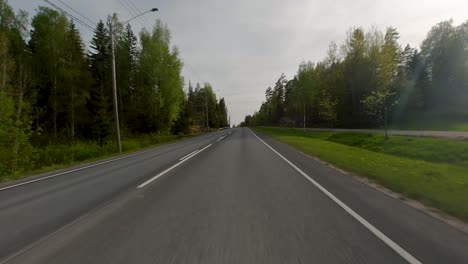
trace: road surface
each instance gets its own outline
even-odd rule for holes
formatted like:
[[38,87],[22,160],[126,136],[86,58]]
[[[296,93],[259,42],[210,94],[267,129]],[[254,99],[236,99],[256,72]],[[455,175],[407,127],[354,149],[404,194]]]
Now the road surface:
[[[413,136],[424,137],[436,137],[440,138],[459,139],[468,139],[468,131],[430,131],[408,130],[388,130],[388,134],[391,135]],[[384,130],[372,129],[333,129],[333,131],[340,132],[368,133],[375,134],[384,134]],[[330,128],[306,128],[306,130],[311,131],[330,131]],[[302,130],[304,128],[294,128]]]
[[468,263],[468,235],[397,200],[315,161],[284,145],[244,128],[239,128],[205,135],[130,156],[78,168],[41,180],[43,176],[23,181],[0,186],[0,259],[1,263],[214,263]]

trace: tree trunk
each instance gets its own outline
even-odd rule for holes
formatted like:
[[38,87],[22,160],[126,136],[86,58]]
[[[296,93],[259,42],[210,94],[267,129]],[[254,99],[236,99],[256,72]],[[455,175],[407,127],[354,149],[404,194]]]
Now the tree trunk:
[[75,113],[74,96],[74,87],[72,83],[71,88],[71,138],[73,143],[74,143],[75,137]]
[[2,91],[5,91],[6,89],[6,77],[7,65],[6,47],[6,43],[7,42],[3,41],[3,49],[5,53],[3,57],[2,75]]
[[57,120],[57,79],[56,74],[54,71],[54,75],[53,94],[53,123],[54,135],[54,139],[57,139],[58,135]]
[[24,73],[21,65],[20,64],[19,71],[19,82],[18,99],[18,103],[16,117],[16,135],[14,145],[14,159],[12,169],[13,172],[16,172],[17,168],[18,161],[19,143],[19,138],[20,120],[22,111],[23,91],[24,85],[25,73]]
[[388,112],[387,107],[384,107],[384,133],[386,141],[388,139],[388,135],[387,120],[387,113],[388,115],[387,110]]
[[209,131],[209,121],[208,106],[208,90],[205,91],[205,95],[206,111],[206,119],[207,131]]
[[303,128],[305,132],[306,126],[306,112],[305,114],[306,110],[305,111],[306,106],[304,102],[303,107]]
[[[74,74],[70,73],[70,85],[71,89],[70,94],[70,104],[71,110],[70,108],[71,114],[71,125],[70,123],[71,129],[71,137],[72,143],[74,143],[75,137],[75,114],[74,95],[74,90],[73,75]],[[69,66],[72,67],[72,56],[70,56]]]

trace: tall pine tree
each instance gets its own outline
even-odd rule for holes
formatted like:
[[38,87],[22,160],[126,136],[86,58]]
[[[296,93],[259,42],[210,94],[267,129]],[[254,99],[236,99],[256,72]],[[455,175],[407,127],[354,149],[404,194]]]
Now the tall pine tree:
[[88,101],[88,108],[90,112],[92,121],[91,129],[92,133],[101,146],[103,143],[105,138],[109,136],[112,119],[112,104],[111,97],[112,93],[111,82],[111,71],[110,64],[111,60],[110,53],[110,38],[109,33],[102,21],[99,21],[95,30],[93,38],[90,46],[92,50],[89,55],[91,64],[90,68],[93,79],[93,84],[90,93],[90,97]]

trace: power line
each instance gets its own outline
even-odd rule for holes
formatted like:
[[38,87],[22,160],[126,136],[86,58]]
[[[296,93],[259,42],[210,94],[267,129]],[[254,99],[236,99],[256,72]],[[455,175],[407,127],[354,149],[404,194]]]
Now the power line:
[[135,16],[135,13],[129,8],[128,3],[124,2],[123,0],[119,0],[120,5],[123,7],[124,7],[125,11],[131,16],[133,16],[131,17]]
[[50,5],[54,8],[59,11],[64,15],[65,15],[70,18],[75,20],[80,24],[88,29],[92,29],[92,27],[90,25],[78,18],[69,13],[60,7],[53,3],[48,0],[44,0],[46,3]]
[[66,11],[60,7],[53,3],[48,0],[44,0],[46,3],[50,5],[54,8],[59,11],[64,15],[72,19],[84,27],[92,32],[94,31],[94,28],[80,19],[74,16]]
[[57,0],[61,3],[80,16],[85,19],[93,25],[97,24],[96,23],[85,16],[84,15],[73,8],[72,7],[61,0]]
[[[134,13],[134,11],[129,7],[128,3],[122,0],[119,0],[119,2],[124,8],[128,14],[132,17],[134,17],[138,15],[138,13]],[[137,18],[136,20],[143,28],[145,27],[143,23],[141,22],[140,18]]]
[[[125,0],[133,7],[134,11],[135,11],[140,14],[141,13],[142,13],[140,9],[130,0]],[[151,25],[149,24],[151,24],[147,18],[145,17],[140,18],[146,22],[144,23],[147,23],[150,27]]]
[[187,66],[187,69],[193,73],[194,74],[199,78],[199,81],[203,82],[204,79],[206,81],[207,79],[201,77],[189,63],[185,62],[184,61],[184,66]]

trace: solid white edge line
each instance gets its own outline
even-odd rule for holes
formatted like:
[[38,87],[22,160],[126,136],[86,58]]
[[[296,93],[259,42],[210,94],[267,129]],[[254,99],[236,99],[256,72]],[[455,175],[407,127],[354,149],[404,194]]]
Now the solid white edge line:
[[251,130],[249,129],[250,132],[265,145],[298,172],[308,180],[326,195],[360,223],[381,240],[409,263],[414,264],[421,264],[421,262],[414,257],[409,253],[393,241],[379,230],[358,214],[343,202],[327,190],[321,185],[300,169],[294,164],[283,156],[259,137]]
[[117,158],[105,161],[74,169],[55,174],[28,181],[12,185],[7,186],[2,188],[0,188],[0,191],[2,191],[13,188],[21,186],[48,179],[52,178],[66,174],[78,171],[97,166],[116,161],[126,158],[142,154],[158,149],[160,148],[154,148],[152,149],[151,149],[132,154],[127,155]]
[[227,136],[223,136],[219,138],[215,141],[217,142],[225,138]]
[[[66,174],[78,171],[97,166],[105,164],[134,156],[142,154],[159,149],[166,146],[159,146],[150,149],[127,155],[113,159],[97,163],[82,167],[74,169],[51,175],[38,178],[33,180],[27,181],[20,183],[7,186],[0,188],[0,191],[2,191],[13,188],[41,181],[60,176]],[[171,145],[176,143],[174,143],[166,145],[167,146]]]
[[193,154],[185,159],[180,161],[172,166],[153,177],[145,182],[141,184],[137,187],[137,189],[142,188],[159,178],[169,172],[175,168],[179,166],[183,163],[189,160],[206,149],[212,145],[213,144],[209,144],[197,152]]
[[187,158],[200,150],[196,149],[196,150],[186,155],[179,159],[179,161],[183,160]]

